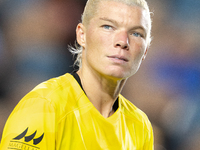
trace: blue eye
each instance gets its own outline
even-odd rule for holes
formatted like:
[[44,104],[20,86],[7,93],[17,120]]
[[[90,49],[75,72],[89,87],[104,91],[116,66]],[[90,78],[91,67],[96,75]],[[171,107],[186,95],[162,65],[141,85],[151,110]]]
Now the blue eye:
[[143,35],[137,32],[135,32],[134,31],[133,36],[138,37],[143,37]]
[[103,25],[103,28],[108,30],[112,29],[112,27],[108,25]]

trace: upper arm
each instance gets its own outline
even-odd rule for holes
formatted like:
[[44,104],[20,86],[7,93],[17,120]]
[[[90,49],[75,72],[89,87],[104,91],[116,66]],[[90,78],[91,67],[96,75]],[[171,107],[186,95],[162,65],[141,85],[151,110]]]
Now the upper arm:
[[154,150],[154,143],[153,130],[151,125],[149,121],[149,131],[147,135],[145,143],[144,150]]
[[25,147],[30,149],[35,148],[34,150],[40,149],[45,150],[54,150],[55,148],[55,141],[56,123],[55,125],[56,120],[55,109],[53,105],[48,101],[44,99],[40,98],[31,98],[22,101],[17,105],[9,117],[4,128],[2,139],[0,146],[0,150],[19,148]]

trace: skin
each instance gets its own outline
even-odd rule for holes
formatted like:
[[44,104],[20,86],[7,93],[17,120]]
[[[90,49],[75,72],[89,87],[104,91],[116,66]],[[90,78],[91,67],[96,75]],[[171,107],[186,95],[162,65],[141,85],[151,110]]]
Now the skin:
[[144,60],[147,53],[148,46],[147,41],[148,23],[148,19],[145,10],[140,7],[136,6],[129,6],[119,2],[109,1],[101,1],[98,6],[97,14],[92,18],[87,26],[83,25],[82,23],[78,24],[76,32],[77,36],[77,42],[83,47],[82,58],[82,66],[77,73],[79,74],[83,87],[89,99],[100,113],[106,118],[112,115],[114,112],[111,110],[114,103],[122,89],[124,85],[126,80],[131,76],[136,73],[140,66],[142,60]]

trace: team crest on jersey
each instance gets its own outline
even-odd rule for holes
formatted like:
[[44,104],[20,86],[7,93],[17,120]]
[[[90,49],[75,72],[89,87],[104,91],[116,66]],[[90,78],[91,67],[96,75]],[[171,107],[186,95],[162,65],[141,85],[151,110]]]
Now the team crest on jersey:
[[22,132],[22,133],[15,137],[10,141],[8,149],[26,150],[39,150],[40,148],[36,146],[42,141],[42,140],[44,136],[44,133],[38,137],[36,136],[37,130],[33,133],[31,135],[27,135],[28,129],[27,127],[27,129]]

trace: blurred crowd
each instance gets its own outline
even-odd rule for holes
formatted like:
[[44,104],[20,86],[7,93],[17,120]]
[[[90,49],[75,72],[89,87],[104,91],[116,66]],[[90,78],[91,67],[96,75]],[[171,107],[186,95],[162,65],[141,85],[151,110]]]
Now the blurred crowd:
[[[199,150],[200,132],[200,41],[200,25],[200,0],[148,0],[152,14],[153,22],[152,36],[153,40],[146,59],[137,73],[128,80],[122,92],[123,95],[130,100],[147,114],[153,126],[155,141],[155,150]],[[53,77],[55,77],[74,70],[73,63],[74,58],[68,51],[68,45],[74,45],[75,39],[75,30],[77,23],[81,21],[81,16],[86,0],[0,0],[0,140],[4,125],[9,115],[15,106],[22,97],[39,83]]]

